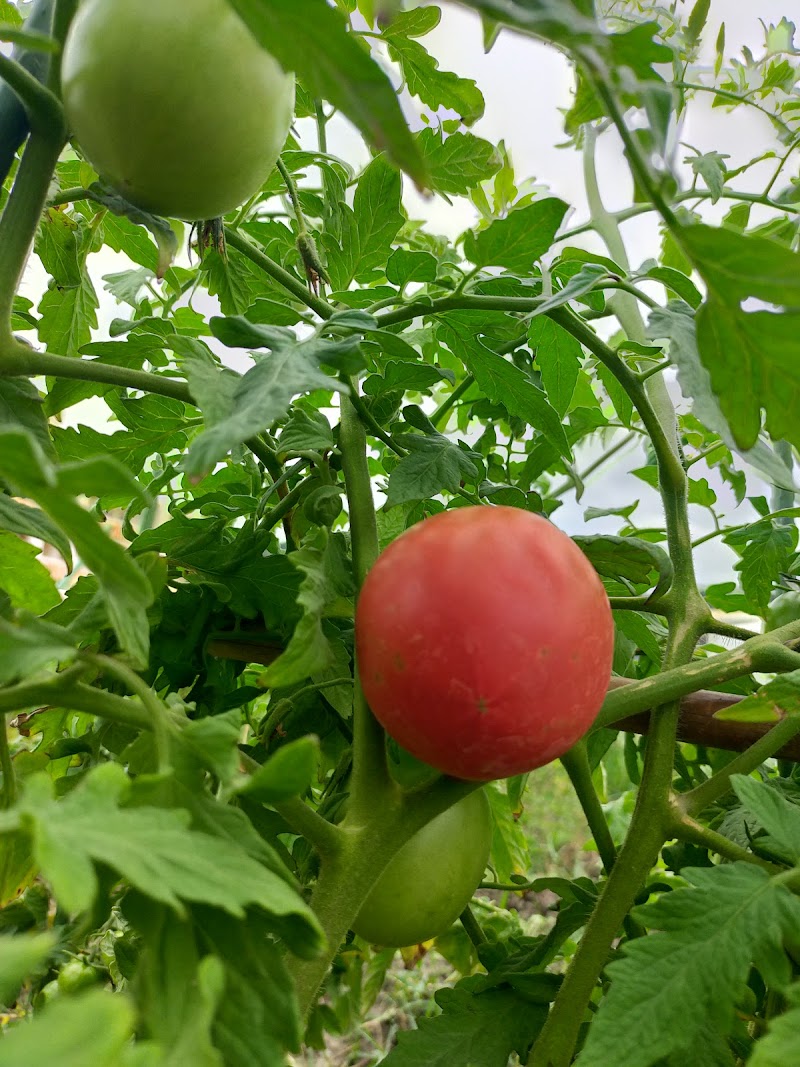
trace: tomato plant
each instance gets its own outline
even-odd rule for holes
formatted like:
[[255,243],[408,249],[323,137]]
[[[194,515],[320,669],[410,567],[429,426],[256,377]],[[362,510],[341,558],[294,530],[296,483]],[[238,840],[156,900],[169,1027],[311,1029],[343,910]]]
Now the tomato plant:
[[492,824],[488,801],[483,791],[476,791],[433,819],[407,841],[393,857],[362,905],[353,927],[354,932],[366,940],[378,945],[401,947],[414,945],[434,938],[452,925],[468,904],[484,874],[491,844]]
[[157,4],[134,0],[85,0],[77,14],[65,44],[62,65],[62,89],[67,118],[79,145],[97,170],[133,204],[157,214],[191,220],[212,219],[234,209],[257,193],[269,174],[286,139],[293,113],[294,81],[261,46],[226,0],[202,0],[193,4],[190,18],[182,0],[162,0]]
[[363,585],[356,615],[356,648],[364,691],[371,708],[388,733],[415,756],[446,773],[466,779],[489,780],[527,772],[564,754],[591,726],[608,689],[614,640],[613,625],[607,595],[592,565],[571,540],[544,518],[510,507],[468,507],[436,515],[402,534],[379,558]]
[[[793,22],[730,0],[461,0],[443,5],[397,0],[4,0],[0,15],[0,713],[0,1065],[268,1067],[319,1060],[449,1067],[767,1067],[800,1063],[800,663],[798,455],[800,444],[800,56]],[[513,106],[500,106],[498,71],[508,71]]]

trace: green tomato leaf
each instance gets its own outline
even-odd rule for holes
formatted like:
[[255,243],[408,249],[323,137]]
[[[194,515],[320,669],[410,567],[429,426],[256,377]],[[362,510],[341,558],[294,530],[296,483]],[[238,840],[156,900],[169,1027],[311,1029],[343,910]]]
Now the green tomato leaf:
[[408,434],[398,436],[397,441],[410,451],[390,473],[386,506],[390,508],[412,501],[426,499],[445,491],[455,495],[463,480],[473,484],[479,475],[476,465],[458,445],[443,436],[420,436]]
[[458,114],[465,125],[469,126],[483,116],[485,106],[483,95],[474,81],[439,69],[438,61],[420,44],[411,37],[405,28],[410,21],[402,14],[382,32],[391,59],[400,64],[408,91],[434,111],[441,107],[454,111]]
[[50,572],[37,558],[41,550],[37,547],[12,534],[0,533],[0,587],[8,596],[13,607],[31,612],[35,615],[42,614],[59,603],[60,597]]
[[401,288],[413,281],[422,282],[432,282],[436,279],[437,263],[435,257],[428,252],[422,251],[414,251],[402,248],[396,248],[389,257],[386,268],[386,277],[389,282]]
[[88,1062],[94,1067],[119,1067],[133,1032],[136,1013],[127,997],[100,990],[93,990],[80,995],[52,1003],[30,1024],[16,1027],[7,1034],[0,1046],[0,1067],[17,1067],[21,1064],[56,1063],[61,1067],[84,1067]]
[[557,412],[548,402],[543,392],[536,387],[524,373],[502,356],[488,348],[453,317],[441,320],[436,333],[464,363],[475,377],[478,384],[489,399],[503,405],[510,415],[520,418],[542,434],[557,450],[560,456],[571,458],[571,451],[564,428]]
[[314,736],[308,736],[289,743],[283,746],[236,791],[266,804],[274,804],[305,793],[316,776],[320,754],[319,739]]
[[562,418],[569,409],[580,369],[581,345],[575,338],[555,322],[545,316],[537,316],[532,319],[529,325],[528,337],[546,394],[553,407]]
[[313,97],[328,100],[357,126],[371,144],[380,150],[387,150],[397,166],[404,170],[421,186],[427,185],[427,174],[407,127],[394,89],[387,75],[355,36],[348,32],[348,23],[339,10],[331,8],[324,0],[272,0],[268,5],[256,0],[231,0],[233,5],[259,41],[288,70],[295,70]]
[[777,242],[768,238],[739,233],[734,230],[701,225],[683,227],[681,234],[682,245],[712,292],[715,301],[735,306],[752,296],[770,303],[790,307],[800,306],[800,255]]
[[55,454],[42,398],[32,382],[26,379],[1,377],[0,382],[0,431],[24,429],[31,435],[47,457],[54,458]]
[[529,274],[534,264],[551,247],[568,207],[566,203],[556,198],[546,198],[512,211],[506,218],[494,221],[486,229],[476,232],[468,232],[464,241],[464,253],[469,260],[477,266],[501,266],[510,271],[525,275]]
[[[797,806],[769,784],[757,781],[745,775],[731,775],[731,785],[746,811],[753,814],[762,828],[767,832],[769,841],[768,847],[790,863],[796,865],[800,857],[800,815]],[[797,702],[796,680],[793,704]]]
[[23,982],[41,969],[51,955],[57,944],[57,938],[54,932],[48,932],[16,937],[5,935],[0,936],[0,1003],[13,1004]]
[[785,993],[790,1005],[789,1010],[769,1020],[766,1034],[756,1042],[751,1056],[748,1060],[748,1067],[783,1067],[800,1059],[800,983],[796,983]]
[[168,906],[181,918],[186,915],[186,902],[209,904],[242,919],[248,906],[255,905],[281,922],[290,919],[303,925],[308,932],[322,936],[315,917],[296,891],[282,878],[252,858],[235,841],[189,829],[189,811],[145,807],[127,808],[119,807],[129,783],[121,766],[105,763],[89,773],[80,786],[59,803],[50,798],[51,784],[45,775],[29,779],[21,806],[27,825],[32,828],[36,860],[58,899],[69,912],[83,911],[92,905],[97,885],[93,863],[107,865],[141,893]]
[[739,702],[715,713],[715,717],[721,721],[767,723],[774,723],[786,715],[800,715],[800,671],[793,671],[779,676]]
[[288,559],[303,576],[297,595],[297,603],[302,613],[287,648],[267,669],[262,677],[262,684],[274,688],[290,686],[326,669],[333,660],[333,653],[323,627],[323,620],[326,607],[340,597],[347,597],[353,594],[352,580],[344,562],[344,549],[341,535],[329,535],[322,529],[317,536],[320,547],[305,547],[289,554]]
[[340,204],[342,234],[338,242],[329,234],[323,235],[322,244],[327,256],[327,265],[334,289],[346,290],[352,281],[367,282],[373,279],[374,272],[383,270],[391,252],[392,244],[405,219],[401,207],[401,176],[383,156],[378,156],[368,165],[359,178],[351,209],[347,204]]
[[394,390],[411,391],[427,391],[444,380],[454,385],[455,376],[452,371],[444,370],[426,363],[389,361],[383,364],[383,375],[371,375],[364,383],[364,394],[378,396]]
[[[734,418],[738,418],[741,384],[727,368],[731,353],[725,353],[725,368],[717,355],[714,340],[704,353],[702,362],[698,351],[695,318],[688,304],[673,300],[667,307],[655,310],[650,316],[648,332],[653,339],[669,339],[669,357],[677,368],[682,394],[692,401],[692,409],[697,418],[709,429],[718,434],[729,449],[738,453],[744,460],[766,476],[771,483],[784,488],[795,488],[792,472],[769,445],[760,439],[750,448],[740,448],[720,404],[719,391],[712,378],[723,376],[724,387],[730,389],[731,401],[736,407]],[[751,393],[744,402],[749,406],[754,402]],[[760,426],[760,414],[757,418]]]
[[[766,428],[775,440],[786,439],[800,447],[800,426],[796,417],[800,394],[800,311],[777,313],[765,311],[745,312],[712,296],[700,309],[697,318],[697,343],[701,359],[709,372],[712,385],[739,449],[751,449],[756,442],[761,428],[761,409],[766,409]],[[800,281],[796,301],[800,306]],[[764,299],[779,300],[776,291],[773,296]]]
[[502,159],[496,147],[490,142],[469,133],[456,131],[445,138],[441,131],[428,128],[416,135],[417,144],[429,172],[431,185],[435,192],[448,195],[464,195],[484,181],[488,180],[501,169]]
[[723,538],[741,557],[737,565],[743,590],[762,613],[766,611],[777,575],[788,569],[797,545],[798,531],[794,524],[787,526],[779,520],[765,519],[732,531]]
[[459,1065],[479,1064],[483,1067],[505,1067],[514,1050],[524,1057],[527,1048],[538,1034],[546,1018],[547,1007],[533,1005],[511,989],[491,990],[473,995],[460,984],[455,990],[441,990],[436,998],[442,1005],[442,1014],[430,1019],[421,1019],[417,1030],[398,1034],[398,1045],[383,1062],[386,1067],[449,1067]]
[[213,320],[212,327],[225,343],[242,344],[245,334],[251,344],[276,346],[271,355],[259,357],[258,361],[239,381],[233,394],[233,409],[230,415],[211,425],[193,442],[185,462],[186,472],[194,476],[205,474],[233,448],[266,429],[277,419],[285,415],[294,396],[318,389],[343,391],[340,382],[321,371],[320,364],[326,355],[330,356],[342,346],[313,339],[306,342],[295,342],[293,335],[286,337],[287,331],[251,324],[242,318]]
[[[105,600],[110,620],[122,645],[137,666],[145,666],[148,660],[149,628],[146,611],[153,601],[151,584],[133,560],[120,545],[111,540],[90,514],[81,507],[59,481],[59,471],[51,465],[32,438],[20,431],[0,433],[0,475],[6,478],[19,494],[34,500],[71,541],[82,560],[98,578]],[[73,478],[74,471],[67,475],[68,484]]]
[[[23,679],[49,664],[61,663],[73,658],[76,652],[77,640],[70,632],[60,627],[31,616],[22,616],[12,623],[0,617],[0,684],[7,684]],[[0,538],[0,558],[3,552],[3,544]],[[0,570],[0,587],[2,587],[2,574]]]
[[673,568],[671,560],[667,553],[657,545],[634,537],[601,534],[577,536],[573,539],[602,577],[616,579],[623,578],[641,587],[655,586],[653,595],[662,594],[670,588],[673,576]]
[[329,423],[324,414],[318,411],[299,408],[295,406],[291,416],[281,433],[279,440],[280,450],[287,453],[310,450],[324,452],[334,449],[334,437]]
[[661,895],[657,902],[638,909],[637,917],[657,933],[626,943],[625,958],[609,964],[610,992],[593,1021],[580,1057],[581,1067],[606,1067],[610,1063],[623,1063],[628,1067],[651,1067],[654,1061],[669,1058],[682,1063],[721,1062],[706,1055],[713,1035],[718,1050],[735,1019],[731,1009],[745,985],[751,965],[765,968],[771,976],[780,957],[788,974],[788,962],[780,949],[782,937],[796,932],[800,918],[800,901],[761,868],[739,862],[707,869],[683,869],[682,876],[690,887]]

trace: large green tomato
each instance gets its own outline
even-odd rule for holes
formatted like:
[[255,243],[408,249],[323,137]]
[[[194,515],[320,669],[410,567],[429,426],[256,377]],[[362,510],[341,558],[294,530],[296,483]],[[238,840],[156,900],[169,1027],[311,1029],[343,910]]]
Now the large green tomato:
[[259,44],[226,0],[85,0],[73,21],[64,48],[62,72],[63,103],[71,129],[90,162],[128,201],[155,214],[192,220],[211,219],[233,210],[254,195],[269,175],[288,134],[294,108],[294,80]]
[[447,930],[463,911],[482,879],[489,856],[492,832],[491,816],[488,801],[483,790],[478,790],[435,818],[412,837],[391,860],[369,894],[353,926],[354,932],[373,944],[395,947],[409,946],[431,939]]

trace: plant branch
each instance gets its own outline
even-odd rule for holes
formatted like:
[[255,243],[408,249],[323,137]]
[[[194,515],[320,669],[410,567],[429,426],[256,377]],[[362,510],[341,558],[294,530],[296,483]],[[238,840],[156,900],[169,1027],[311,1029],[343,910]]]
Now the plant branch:
[[[604,450],[601,456],[588,465],[578,476],[579,481],[583,482],[623,449],[633,442],[637,440],[639,435],[636,431],[631,431],[617,441],[610,447]],[[573,487],[574,483],[573,479],[567,479],[547,495],[552,498],[561,497]]]
[[723,835],[699,824],[689,817],[676,813],[671,825],[669,836],[694,843],[733,862],[745,862],[760,866],[772,874],[779,873],[780,867],[750,852]]
[[56,96],[22,65],[6,55],[0,53],[0,76],[14,91],[25,108],[32,133],[43,135],[54,142],[58,140],[62,141],[66,139],[66,124],[60,101]]
[[271,805],[285,820],[294,831],[310,843],[323,858],[336,854],[341,848],[343,836],[342,831],[335,825],[327,821],[299,797],[294,797],[283,801],[275,802]]
[[50,134],[37,133],[31,135],[24,150],[11,193],[0,220],[0,344],[0,364],[11,337],[11,317],[14,296],[23,273],[47,195],[51,179],[64,142],[63,131]]
[[0,797],[0,808],[8,810],[13,807],[17,798],[17,783],[9,746],[8,727],[3,717],[2,733],[0,737],[0,770],[2,774],[2,793]]
[[709,93],[722,99],[726,99],[738,104],[744,104],[753,108],[765,115],[785,133],[791,134],[792,130],[777,116],[764,107],[748,97],[714,86],[708,86],[698,83],[679,81],[674,83],[675,87],[685,90]]
[[155,739],[159,773],[166,773],[171,769],[170,735],[174,728],[169,710],[155,693],[141,677],[119,660],[109,656],[84,653],[81,659],[121,682],[138,698],[149,717],[149,727]]
[[111,721],[139,729],[150,729],[151,719],[148,712],[139,701],[119,696],[93,687],[84,683],[65,684],[58,674],[47,680],[23,683],[0,690],[0,713],[18,712],[29,709],[49,706],[84,712]]
[[585,741],[581,740],[561,757],[561,762],[569,777],[584,814],[606,873],[610,873],[615,863],[617,854],[602,807],[593,783]]
[[431,423],[437,428],[441,425],[457,402],[464,396],[475,383],[475,379],[473,375],[469,374],[455,387],[430,416]]
[[800,734],[800,715],[787,715],[763,736],[714,775],[690,791],[676,798],[676,805],[680,811],[690,816],[698,814],[729,792],[731,777],[736,774],[750,774],[770,758],[774,756],[790,741]]
[[326,320],[334,314],[335,309],[326,301],[311,292],[304,283],[253,245],[250,240],[230,227],[225,227],[225,238],[228,245],[238,251],[277,282],[292,295],[322,318]]
[[102,383],[123,388],[131,388],[189,403],[193,402],[188,385],[184,382],[153,373],[115,366],[93,359],[73,358],[45,352],[38,352],[21,342],[11,339],[0,343],[0,375],[42,375]]
[[359,418],[365,427],[370,430],[373,436],[380,440],[392,451],[400,457],[407,455],[406,450],[395,443],[391,435],[381,427],[369,410],[357,390],[357,383],[353,379],[348,379],[347,383],[350,387],[350,402],[357,413]]
[[478,948],[487,943],[487,939],[469,904],[460,915],[460,920],[464,929],[473,945]]
[[[349,509],[355,586],[360,587],[379,553],[378,534],[367,455],[366,430],[349,396],[342,394],[341,399],[341,416],[339,441]],[[353,762],[348,819],[352,824],[368,823],[375,810],[394,789],[388,770],[383,730],[368,707],[361,685],[356,664],[354,684],[353,741]]]
[[54,55],[51,60],[48,81],[48,88],[55,94],[60,94],[61,78],[61,70],[63,54],[63,45],[70,25],[79,4],[79,0],[55,0],[55,8],[52,26],[52,35],[61,47]]

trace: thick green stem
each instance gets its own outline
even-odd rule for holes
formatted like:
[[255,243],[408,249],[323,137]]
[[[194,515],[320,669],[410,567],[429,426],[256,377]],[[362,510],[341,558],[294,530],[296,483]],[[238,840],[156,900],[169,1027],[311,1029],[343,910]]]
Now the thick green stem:
[[[794,622],[763,635],[757,635],[733,650],[666,670],[661,673],[610,691],[593,727],[611,726],[616,721],[682,697],[703,688],[712,688],[736,677],[756,671],[767,672],[798,669],[797,653],[789,651],[781,642],[800,639],[800,622]],[[704,617],[698,625],[701,632],[707,627]]]
[[[64,43],[70,24],[79,4],[79,0],[56,0],[52,29],[53,38],[61,45]],[[48,80],[48,87],[54,94],[60,94],[61,78],[61,68],[63,53],[63,47],[52,57]]]
[[403,844],[426,823],[479,786],[475,783],[443,778],[416,792],[404,796],[396,785],[384,793],[381,802],[374,803],[369,818],[356,825],[349,812],[344,824],[335,829],[338,836],[336,851],[322,858],[320,874],[311,895],[310,903],[328,938],[327,952],[317,959],[309,961],[289,960],[289,967],[295,983],[301,1015],[306,1019],[315,1002],[320,987],[339,948],[369,892],[389,862]]
[[469,905],[468,904],[460,916],[460,920],[464,929],[473,945],[478,948],[487,943],[487,938]]
[[11,336],[11,316],[14,296],[23,273],[41,214],[45,204],[50,182],[65,139],[60,131],[56,134],[32,134],[23,153],[12,191],[0,221],[0,346],[0,362],[2,362],[2,352]]
[[[642,778],[630,829],[529,1061],[532,1067],[569,1067],[584,1014],[611,947],[670,831],[670,796],[680,700],[674,698],[653,713]],[[558,308],[551,316],[581,340],[615,375],[632,400],[650,436],[657,460],[661,495],[665,513],[668,547],[674,570],[672,593],[680,598],[682,614],[669,616],[669,634],[663,668],[680,668],[690,661],[709,611],[697,589],[688,516],[688,485],[679,454],[675,413],[660,377],[643,384],[618,355],[597,340],[596,335],[567,308]],[[634,172],[667,222],[674,220],[628,132],[612,93],[600,78],[594,82],[625,142]],[[590,144],[587,186],[590,192],[594,216],[596,212],[613,256],[628,270],[627,254],[616,223],[608,217],[598,193]],[[629,293],[618,294],[616,314],[633,340],[645,339],[639,307]]]
[[625,610],[644,611],[670,618],[674,608],[667,597],[655,597],[651,594],[645,594],[640,596],[631,596],[609,597],[610,606],[614,610]]
[[0,52],[0,76],[15,92],[24,106],[33,133],[53,137],[66,138],[65,121],[59,99],[22,65]]
[[[655,864],[660,850],[669,833],[670,819],[668,799],[672,780],[674,748],[679,709],[677,701],[658,710],[649,737],[642,780],[629,832],[594,911],[545,1025],[529,1059],[530,1067],[569,1067],[585,1011],[597,981],[606,963],[612,942],[617,936],[649,871]],[[667,652],[668,661],[690,656],[696,639],[699,620],[690,615],[674,627]]]
[[322,861],[320,873],[309,902],[326,935],[328,948],[319,958],[308,960],[288,960],[289,969],[293,979],[301,1018],[305,1023],[316,1003],[320,988],[340,947],[357,916],[360,908],[376,879],[371,864],[375,857],[369,857],[371,863],[365,864],[364,849],[358,847],[360,842],[357,837],[353,842],[348,841],[340,855]]
[[[339,441],[348,500],[354,575],[359,588],[379,553],[379,542],[367,453],[366,431],[349,397],[344,395],[341,399],[341,419]],[[348,817],[354,824],[367,823],[374,814],[375,807],[392,787],[386,756],[384,732],[367,705],[359,679],[356,663],[354,691],[353,746],[353,767],[350,805]]]
[[12,340],[0,341],[0,375],[43,375],[102,383],[123,388],[130,388],[191,403],[192,399],[188,385],[184,382],[147,372],[106,364],[98,360],[67,357],[55,354],[37,352],[20,342]]
[[338,854],[342,849],[343,833],[339,828],[325,819],[299,797],[293,797],[272,805],[296,833],[302,836],[315,847],[323,861]]
[[3,718],[2,734],[0,734],[0,770],[2,774],[2,792],[0,796],[0,807],[7,809],[12,808],[16,802],[17,796],[17,790],[16,777],[10,752],[7,725]]
[[0,690],[0,714],[42,707],[58,707],[82,712],[139,729],[149,729],[151,721],[148,712],[138,701],[118,696],[82,683],[67,685],[56,674],[51,680],[25,683]]
[[625,917],[635,901],[643,876],[655,863],[664,839],[664,815],[661,804],[653,803],[654,798],[660,798],[671,776],[673,746],[666,746],[663,736],[647,746],[653,753],[645,770],[640,794],[646,802],[637,804],[625,847],[620,851],[600,901],[593,913],[557,998],[528,1062],[533,1067],[566,1067],[571,1063],[573,1051],[586,1008],[598,978],[606,964],[611,944],[618,935]]

